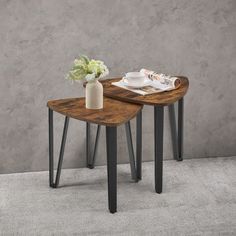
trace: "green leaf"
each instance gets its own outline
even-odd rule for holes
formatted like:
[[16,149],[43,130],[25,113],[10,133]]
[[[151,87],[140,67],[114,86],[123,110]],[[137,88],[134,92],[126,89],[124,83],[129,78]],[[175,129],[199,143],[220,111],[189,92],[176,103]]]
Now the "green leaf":
[[86,55],[82,55],[81,54],[80,59],[84,61],[86,65],[88,65],[90,60],[89,59]]

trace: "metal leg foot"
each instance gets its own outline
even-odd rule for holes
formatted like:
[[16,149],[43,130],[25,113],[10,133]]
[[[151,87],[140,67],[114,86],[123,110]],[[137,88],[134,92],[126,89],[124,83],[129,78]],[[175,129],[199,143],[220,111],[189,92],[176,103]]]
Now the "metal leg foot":
[[131,175],[133,180],[137,181],[136,171],[135,164],[135,159],[133,147],[132,138],[130,123],[130,121],[128,121],[125,125],[127,141],[129,154],[130,164],[131,171]]
[[106,127],[106,138],[107,158],[107,165],[108,185],[108,201],[109,209],[111,213],[115,213],[117,210],[117,128],[115,127]]
[[59,184],[60,177],[63,159],[67,134],[69,122],[69,117],[65,117],[64,127],[63,132],[59,157],[57,169],[55,184],[54,181],[54,161],[53,146],[53,112],[50,108],[49,110],[49,183],[50,187],[55,188],[57,188]]
[[155,190],[157,193],[161,193],[162,191],[162,187],[163,167],[163,137],[164,111],[164,107],[155,106],[154,109],[154,132],[155,152]]

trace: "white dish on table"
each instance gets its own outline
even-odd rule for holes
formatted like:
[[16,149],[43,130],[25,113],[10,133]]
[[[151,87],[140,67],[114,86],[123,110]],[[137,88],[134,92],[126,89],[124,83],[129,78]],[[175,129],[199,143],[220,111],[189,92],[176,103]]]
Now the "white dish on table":
[[152,81],[146,77],[145,78],[143,81],[138,81],[140,80],[130,82],[130,80],[125,77],[123,77],[122,81],[125,86],[133,88],[140,88],[150,85]]

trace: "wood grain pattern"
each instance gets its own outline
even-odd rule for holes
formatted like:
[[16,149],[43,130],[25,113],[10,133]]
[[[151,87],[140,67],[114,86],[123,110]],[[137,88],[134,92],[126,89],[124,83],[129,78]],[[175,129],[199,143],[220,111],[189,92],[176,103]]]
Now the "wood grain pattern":
[[125,123],[135,117],[138,112],[142,109],[143,105],[133,104],[129,103],[104,97],[104,108],[99,110],[87,109],[85,107],[85,98],[72,98],[56,100],[48,101],[47,106],[51,109],[66,116],[80,120],[92,123],[108,126],[117,126]]
[[181,84],[179,88],[171,91],[167,91],[165,92],[148,95],[143,96],[125,89],[112,85],[111,83],[114,82],[121,80],[121,78],[107,79],[108,80],[99,81],[103,84],[104,90],[104,96],[110,97],[118,100],[135,103],[137,104],[156,105],[165,106],[173,103],[177,101],[184,96],[187,92],[189,85],[189,83],[188,78],[182,76],[178,76],[181,80]]

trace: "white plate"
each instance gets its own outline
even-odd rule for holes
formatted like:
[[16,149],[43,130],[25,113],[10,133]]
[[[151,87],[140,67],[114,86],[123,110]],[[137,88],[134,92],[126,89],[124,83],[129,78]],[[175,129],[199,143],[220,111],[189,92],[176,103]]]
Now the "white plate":
[[141,84],[137,84],[133,85],[135,84],[130,84],[126,78],[124,76],[122,81],[124,85],[132,88],[140,88],[150,85],[152,81],[149,79],[148,78],[144,80],[145,81]]

